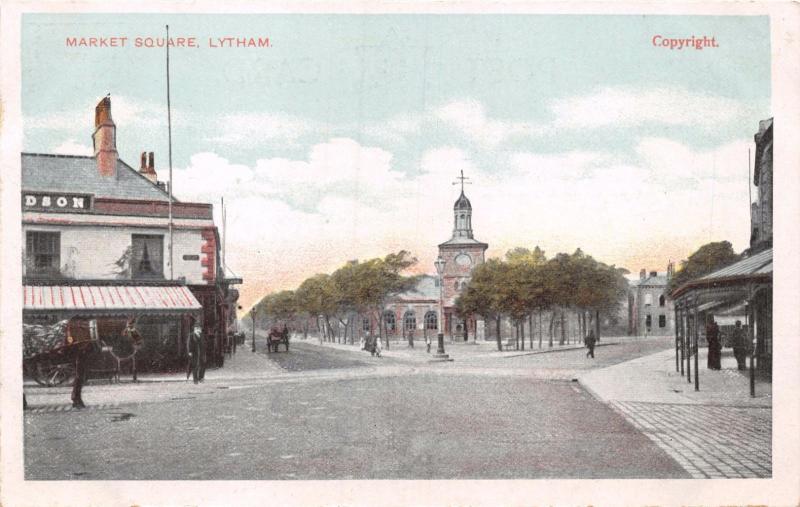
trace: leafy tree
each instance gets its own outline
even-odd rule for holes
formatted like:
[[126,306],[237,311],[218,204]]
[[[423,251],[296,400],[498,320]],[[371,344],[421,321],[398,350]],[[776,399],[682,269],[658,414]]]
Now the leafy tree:
[[679,269],[671,279],[669,283],[669,291],[673,292],[679,287],[690,281],[722,268],[735,262],[741,259],[741,256],[735,253],[730,242],[726,241],[708,243],[702,246],[696,251],[690,255],[688,259],[682,261]]
[[462,316],[478,314],[495,321],[497,333],[497,344],[498,350],[502,350],[501,321],[504,312],[507,308],[507,293],[500,291],[508,279],[509,265],[498,259],[490,259],[486,262],[479,265],[473,270],[470,282],[464,292],[457,298],[455,305],[457,313]]

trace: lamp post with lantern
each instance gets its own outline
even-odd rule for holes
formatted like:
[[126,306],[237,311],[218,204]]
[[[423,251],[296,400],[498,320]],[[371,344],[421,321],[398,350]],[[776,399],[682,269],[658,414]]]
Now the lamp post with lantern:
[[443,327],[444,323],[443,298],[443,277],[446,261],[440,256],[438,256],[434,263],[439,280],[440,295],[439,302],[438,330],[437,339],[437,353],[433,356],[432,361],[453,361],[445,352]]

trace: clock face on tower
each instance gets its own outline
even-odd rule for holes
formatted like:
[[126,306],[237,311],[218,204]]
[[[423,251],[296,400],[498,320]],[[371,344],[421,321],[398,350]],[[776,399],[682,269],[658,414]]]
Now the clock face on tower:
[[455,257],[455,262],[460,266],[464,267],[468,267],[472,265],[472,260],[470,256],[464,253],[462,253]]

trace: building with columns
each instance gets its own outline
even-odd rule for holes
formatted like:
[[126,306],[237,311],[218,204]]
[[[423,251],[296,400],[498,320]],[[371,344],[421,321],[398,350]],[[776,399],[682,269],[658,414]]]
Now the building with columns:
[[[396,296],[386,307],[383,314],[385,328],[391,337],[424,338],[427,334],[435,338],[439,328],[439,313],[440,295],[442,299],[444,325],[443,332],[447,338],[465,340],[469,337],[483,337],[482,321],[474,319],[465,322],[456,316],[455,301],[468,285],[474,268],[485,261],[485,253],[489,245],[475,239],[472,227],[472,206],[464,191],[463,185],[465,178],[462,171],[461,179],[461,192],[453,206],[453,228],[451,238],[438,245],[439,257],[445,261],[441,281],[436,273],[423,275],[416,287],[411,290]],[[365,331],[369,331],[369,321],[365,319],[364,324]]]

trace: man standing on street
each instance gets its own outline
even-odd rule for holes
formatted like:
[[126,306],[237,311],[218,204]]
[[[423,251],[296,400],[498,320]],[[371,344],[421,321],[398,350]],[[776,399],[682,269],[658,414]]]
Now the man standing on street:
[[735,323],[735,329],[733,330],[732,337],[733,352],[737,362],[737,370],[746,370],[746,358],[748,350],[748,343],[745,335],[744,330],[741,326],[741,321],[737,320]]
[[[203,380],[205,371],[205,344],[203,335],[200,324],[195,324],[191,333],[187,341],[187,350],[190,362],[189,367],[195,384]],[[187,370],[187,378],[189,373]]]
[[717,370],[721,370],[721,344],[719,338],[719,328],[718,326],[712,317],[706,327],[706,337],[708,345],[708,352],[707,365],[708,369]]
[[590,329],[588,334],[585,339],[585,344],[588,349],[586,356],[589,357],[594,358],[594,350],[596,342],[596,338],[594,334],[594,330]]

